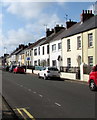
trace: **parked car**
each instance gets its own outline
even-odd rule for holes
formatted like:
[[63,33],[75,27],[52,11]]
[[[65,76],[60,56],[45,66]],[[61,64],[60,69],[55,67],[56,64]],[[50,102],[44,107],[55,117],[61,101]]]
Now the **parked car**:
[[18,65],[11,65],[9,68],[9,72],[13,72],[13,69]]
[[15,73],[25,73],[25,69],[22,67],[18,66],[14,68],[13,71]]
[[59,70],[55,67],[44,67],[43,69],[39,71],[38,75],[39,79],[41,77],[45,79],[45,80],[49,78],[53,78],[51,77],[55,78],[59,78],[60,80],[60,74]]
[[96,67],[95,65],[89,75],[89,82],[88,80],[90,90],[94,91],[95,90],[97,89],[97,64]]
[[2,70],[7,71],[9,71],[9,66],[2,66]]

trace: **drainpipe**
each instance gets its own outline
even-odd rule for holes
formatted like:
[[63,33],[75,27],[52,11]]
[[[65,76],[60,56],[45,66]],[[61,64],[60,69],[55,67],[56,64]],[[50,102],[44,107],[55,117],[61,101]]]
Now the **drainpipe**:
[[82,82],[84,79],[84,75],[83,77],[84,73],[83,69],[84,63],[84,59],[83,55],[84,57],[83,52],[84,52],[83,49],[83,32],[82,35],[82,64],[80,66],[80,78]]

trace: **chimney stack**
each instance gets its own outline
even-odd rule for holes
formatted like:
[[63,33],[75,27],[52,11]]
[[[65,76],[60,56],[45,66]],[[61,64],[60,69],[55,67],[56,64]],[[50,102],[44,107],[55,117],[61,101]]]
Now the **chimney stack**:
[[71,21],[71,18],[70,20],[66,22],[66,27],[67,29],[71,27],[72,26],[78,22]]
[[94,16],[94,13],[93,15],[92,10],[83,10],[82,14],[81,15],[81,21],[82,23],[87,20]]
[[65,29],[62,24],[60,27],[58,23],[54,28],[54,33],[56,33],[63,29]]
[[51,29],[51,31],[48,27],[46,30],[46,37],[50,36],[53,32],[54,34],[54,29]]

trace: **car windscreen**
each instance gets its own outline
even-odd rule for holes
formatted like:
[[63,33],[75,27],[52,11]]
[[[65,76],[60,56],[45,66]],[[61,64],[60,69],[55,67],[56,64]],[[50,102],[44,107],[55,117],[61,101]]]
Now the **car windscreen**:
[[58,69],[56,68],[48,68],[48,70],[53,71],[58,71]]

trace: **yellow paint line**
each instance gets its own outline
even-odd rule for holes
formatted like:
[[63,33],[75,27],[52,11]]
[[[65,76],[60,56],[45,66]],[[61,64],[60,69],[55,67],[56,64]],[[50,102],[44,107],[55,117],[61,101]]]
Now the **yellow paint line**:
[[22,110],[27,114],[29,118],[35,120],[33,116],[24,108]]
[[21,113],[20,109],[17,108],[17,110],[19,113],[24,119],[25,120],[27,120],[24,116],[22,112]]

